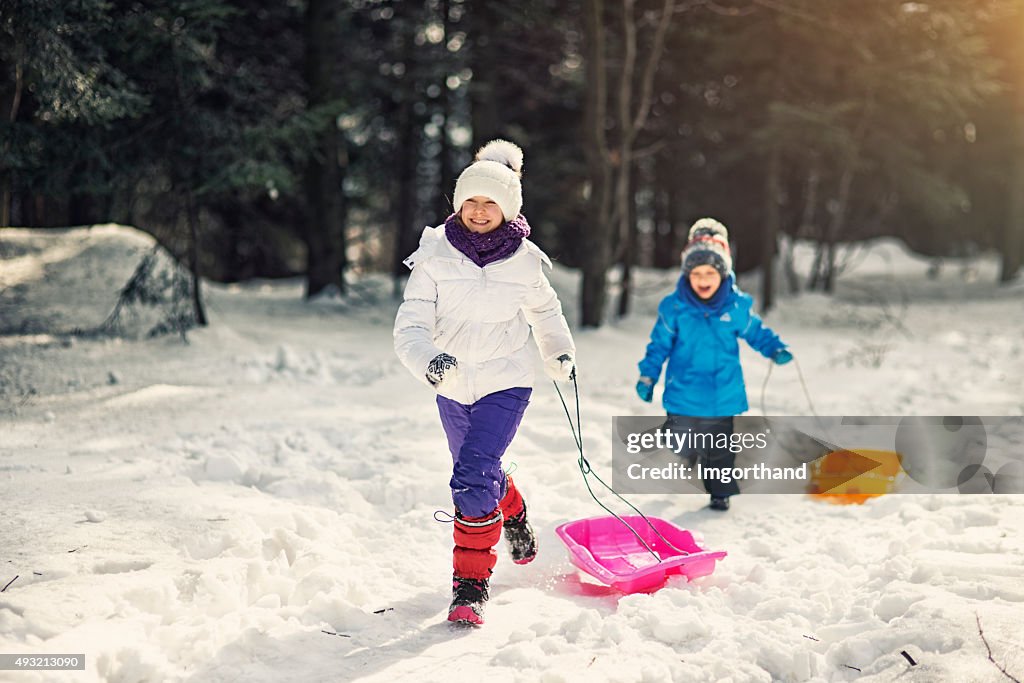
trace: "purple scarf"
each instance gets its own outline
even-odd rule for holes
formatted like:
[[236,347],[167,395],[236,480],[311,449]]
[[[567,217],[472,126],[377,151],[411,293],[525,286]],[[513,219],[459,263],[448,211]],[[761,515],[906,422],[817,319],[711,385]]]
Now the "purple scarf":
[[465,227],[457,214],[452,214],[445,222],[445,236],[451,244],[480,267],[511,256],[519,247],[523,239],[529,236],[531,230],[526,218],[521,214],[514,219],[503,223],[497,228],[487,233],[475,233]]

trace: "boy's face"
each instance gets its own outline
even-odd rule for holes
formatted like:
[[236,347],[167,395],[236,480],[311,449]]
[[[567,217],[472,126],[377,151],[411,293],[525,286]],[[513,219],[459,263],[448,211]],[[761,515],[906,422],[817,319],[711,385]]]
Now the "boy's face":
[[497,228],[503,223],[504,219],[501,209],[496,202],[486,196],[475,196],[464,201],[460,211],[460,217],[464,225],[471,231],[477,233],[487,233]]
[[690,285],[693,290],[701,300],[708,300],[717,292],[721,284],[722,278],[718,271],[713,267],[709,265],[701,265],[695,267],[690,271],[689,278]]

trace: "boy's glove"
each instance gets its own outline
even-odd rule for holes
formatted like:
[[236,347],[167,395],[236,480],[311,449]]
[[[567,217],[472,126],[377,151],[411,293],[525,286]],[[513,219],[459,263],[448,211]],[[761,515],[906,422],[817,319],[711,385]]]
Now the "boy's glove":
[[781,349],[776,352],[773,358],[774,363],[778,365],[783,365],[793,360],[793,354],[789,350],[785,349]]
[[649,377],[641,376],[636,385],[636,391],[641,400],[648,402],[652,402],[654,387],[654,380]]
[[567,382],[576,379],[576,368],[573,358],[568,354],[562,354],[556,358],[546,361],[545,366],[546,373],[552,380]]
[[450,385],[454,382],[458,375],[458,369],[457,360],[452,356],[446,353],[441,353],[431,360],[426,371],[426,379],[436,390],[445,384]]

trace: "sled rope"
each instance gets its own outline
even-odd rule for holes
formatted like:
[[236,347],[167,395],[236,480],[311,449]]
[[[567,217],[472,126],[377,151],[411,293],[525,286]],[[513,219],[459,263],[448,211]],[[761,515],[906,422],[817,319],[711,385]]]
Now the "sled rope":
[[[798,359],[794,356],[793,360],[804,395],[811,412],[814,417],[820,419],[813,402]],[[761,387],[760,404],[762,416],[767,417],[766,402],[765,398],[766,394],[766,389],[770,379],[774,365],[774,361],[769,361],[768,370]]]
[[572,377],[575,397],[576,421],[575,426],[564,397],[556,382],[553,383],[560,399],[576,444],[579,454],[577,463],[587,489],[594,501],[603,509],[626,527],[659,563],[664,562],[661,558],[631,525],[604,504],[595,494],[591,486],[587,474],[591,475],[604,487],[642,517],[654,533],[671,548],[685,555],[691,553],[678,548],[665,538],[642,512],[605,482],[600,477],[593,469],[585,457],[582,442],[582,424],[580,414],[580,406],[577,379]]
[[798,359],[795,356],[793,359],[803,391],[808,403],[808,405],[814,417],[820,421],[820,417],[817,412],[811,397]]
[[775,361],[769,360],[768,369],[761,387],[760,400],[760,405],[762,417],[767,417],[766,402],[765,395],[766,397],[766,389],[773,370],[774,362]]
[[[817,423],[829,440],[836,443],[836,440],[832,437],[817,411],[811,396],[803,373],[798,359],[794,356],[793,360],[804,395],[809,408]],[[769,361],[768,370],[761,387],[760,402],[760,406],[762,417],[766,418],[768,414],[766,408],[766,389],[773,370],[774,361]]]

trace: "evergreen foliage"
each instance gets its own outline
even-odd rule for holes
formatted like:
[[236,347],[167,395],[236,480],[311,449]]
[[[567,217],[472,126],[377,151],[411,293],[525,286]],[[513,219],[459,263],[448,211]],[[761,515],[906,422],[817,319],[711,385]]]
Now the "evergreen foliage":
[[[594,230],[595,175],[583,113],[590,91],[583,0],[470,3],[465,0],[301,0],[271,4],[244,0],[156,0],[152,2],[0,0],[0,225],[55,226],[115,221],[143,227],[201,276],[223,281],[307,274],[313,290],[332,281],[344,289],[343,271],[392,270],[397,276],[423,225],[439,223],[449,211],[453,180],[478,146],[494,137],[510,137],[526,150],[524,209],[542,246],[567,266],[585,266],[601,234],[613,262],[673,268],[690,221],[713,214],[731,227],[739,270],[760,265],[782,235],[819,240],[823,249],[808,283],[827,288],[841,266],[835,246],[879,235],[898,235],[919,251],[940,257],[993,247],[1004,254],[1004,279],[1012,279],[1024,257],[1021,186],[1024,153],[1021,0],[900,2],[889,0],[754,0],[731,4],[678,0],[655,74],[650,114],[631,145],[629,200],[613,196],[609,215],[628,215],[632,232]],[[606,83],[617,88],[628,58],[618,34],[629,11],[636,19],[641,64],[665,3],[658,0],[605,0],[601,5]],[[618,121],[614,90],[609,87],[601,130],[613,150],[630,131]],[[644,74],[637,68],[630,90],[641,93]],[[310,11],[330,24],[311,32]]]

